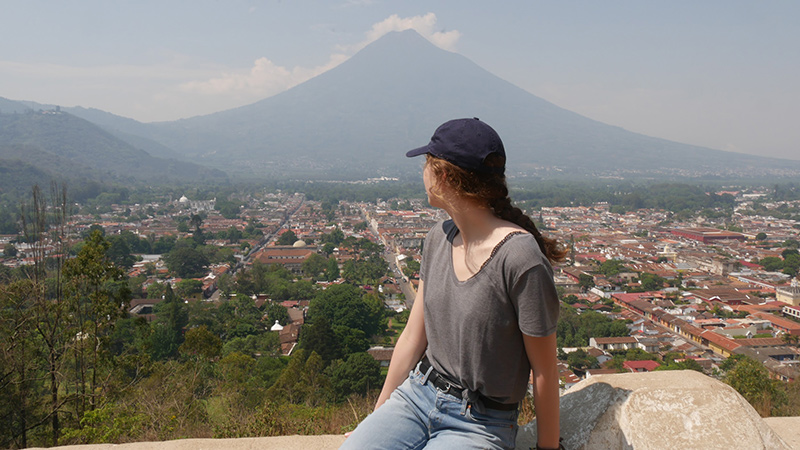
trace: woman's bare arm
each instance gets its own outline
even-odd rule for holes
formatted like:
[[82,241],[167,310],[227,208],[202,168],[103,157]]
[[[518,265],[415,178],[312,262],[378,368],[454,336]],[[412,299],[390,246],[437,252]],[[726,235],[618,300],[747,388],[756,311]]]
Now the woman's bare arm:
[[537,424],[538,445],[542,448],[555,449],[559,447],[560,426],[559,413],[559,380],[557,364],[556,333],[543,337],[533,337],[523,334],[524,345],[533,371],[534,391],[534,402]]
[[388,373],[381,393],[375,405],[375,410],[379,407],[388,399],[391,394],[407,377],[409,372],[421,358],[427,347],[427,340],[424,322],[423,281],[420,281],[419,286],[406,327],[396,343],[391,360]]

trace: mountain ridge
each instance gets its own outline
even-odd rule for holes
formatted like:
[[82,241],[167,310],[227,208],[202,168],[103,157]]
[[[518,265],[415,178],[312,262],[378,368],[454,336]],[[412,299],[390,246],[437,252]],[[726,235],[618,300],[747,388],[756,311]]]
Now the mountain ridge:
[[[418,174],[419,161],[404,158],[405,150],[425,144],[438,124],[455,117],[479,117],[499,131],[508,151],[509,175],[576,177],[616,176],[633,177],[691,177],[726,175],[767,176],[800,174],[800,161],[763,157],[700,147],[635,133],[579,115],[551,103],[500,78],[461,55],[440,49],[412,30],[384,35],[338,66],[279,94],[236,108],[169,122],[143,123],[90,108],[61,108],[96,124],[132,147],[145,150],[156,157],[179,158],[249,177],[328,179],[350,179],[387,175]],[[22,103],[35,109],[40,104]]]
[[92,178],[104,181],[134,182],[138,181],[157,182],[166,180],[183,181],[206,177],[213,180],[225,179],[225,172],[186,162],[153,157],[145,151],[119,139],[109,132],[90,122],[59,110],[52,110],[36,112],[30,110],[26,113],[0,114],[0,159],[22,162],[62,177]]
[[509,152],[509,166],[522,173],[542,167],[552,167],[581,174],[610,173],[622,170],[647,172],[744,171],[762,166],[767,169],[800,168],[800,162],[758,157],[678,143],[635,133],[585,117],[557,106],[497,77],[461,55],[438,49],[413,30],[386,34],[337,67],[282,93],[242,107],[168,123],[160,123],[162,143],[181,152],[213,161],[220,155],[229,162],[243,159],[254,168],[264,161],[283,161],[285,167],[305,164],[326,165],[332,171],[340,170],[358,160],[362,174],[381,173],[389,166],[395,173],[402,169],[416,169],[418,164],[405,161],[402,151],[424,144],[439,124],[454,117],[479,117],[494,127],[502,137]]

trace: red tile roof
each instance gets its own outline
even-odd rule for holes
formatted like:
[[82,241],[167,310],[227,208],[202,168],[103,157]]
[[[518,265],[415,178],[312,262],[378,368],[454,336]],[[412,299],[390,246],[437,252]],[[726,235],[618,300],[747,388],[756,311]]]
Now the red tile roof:
[[623,367],[632,371],[637,372],[646,371],[648,372],[654,370],[661,365],[658,362],[650,360],[643,360],[639,361],[627,361],[623,362]]

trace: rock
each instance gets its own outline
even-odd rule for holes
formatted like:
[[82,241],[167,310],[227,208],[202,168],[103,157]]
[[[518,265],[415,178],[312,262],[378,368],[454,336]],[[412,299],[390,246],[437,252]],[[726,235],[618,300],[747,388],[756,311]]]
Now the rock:
[[[745,399],[729,386],[698,372],[688,370],[604,375],[594,376],[577,384],[561,397],[561,434],[565,448],[570,450],[621,449],[661,449],[668,448],[691,449],[724,449],[735,448],[780,450],[792,448],[772,430]],[[517,438],[517,448],[526,449],[536,446],[536,420],[520,428]]]

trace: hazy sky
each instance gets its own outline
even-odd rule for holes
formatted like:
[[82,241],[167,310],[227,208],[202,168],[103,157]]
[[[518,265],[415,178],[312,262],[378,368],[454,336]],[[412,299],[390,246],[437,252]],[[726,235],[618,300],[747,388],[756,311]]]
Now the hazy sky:
[[278,93],[340,63],[368,43],[389,31],[413,28],[442,48],[460,53],[491,72],[532,93],[585,116],[639,133],[725,150],[800,160],[800,1],[671,0],[657,1],[633,0],[540,1],[304,0],[262,1],[212,0],[72,0],[0,0],[0,97],[69,106],[93,107],[146,122],[178,119],[241,106]]

